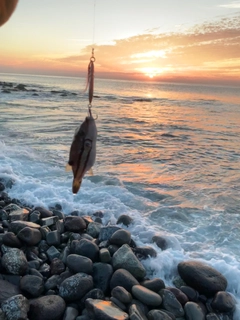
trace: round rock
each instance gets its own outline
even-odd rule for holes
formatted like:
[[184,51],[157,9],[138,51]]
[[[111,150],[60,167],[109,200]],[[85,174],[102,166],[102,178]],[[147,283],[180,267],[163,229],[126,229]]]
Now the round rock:
[[205,314],[202,309],[197,303],[193,302],[190,301],[185,304],[184,309],[186,317],[186,319],[193,320],[205,320]]
[[19,286],[13,284],[5,280],[0,279],[0,303],[1,303],[6,300],[12,297],[20,294],[21,293],[20,290]]
[[93,288],[93,280],[91,276],[84,273],[78,273],[68,278],[62,282],[59,288],[59,294],[64,300],[68,301],[72,301],[80,299],[89,291]]
[[145,304],[149,306],[156,307],[161,305],[162,301],[162,299],[160,295],[140,285],[136,285],[132,287],[132,292],[133,296]]
[[93,267],[93,265],[92,260],[84,256],[79,255],[75,254],[69,254],[67,258],[67,266],[73,273],[77,273],[81,272],[89,274],[92,273]]
[[110,282],[110,286],[111,290],[117,286],[121,286],[125,288],[128,292],[131,292],[133,286],[135,285],[139,285],[139,283],[137,280],[131,273],[124,269],[117,269],[113,274]]
[[219,272],[213,268],[201,262],[197,261],[193,261],[183,261],[178,264],[178,271],[181,277],[185,282],[188,286],[192,287],[202,294],[206,295],[208,297],[212,297],[219,291],[225,291],[227,286],[227,281],[225,277]]
[[2,262],[2,265],[9,273],[19,275],[23,275],[25,274],[28,267],[28,263],[26,258],[24,254],[20,249],[14,248],[9,248],[7,252],[3,255],[1,262]]
[[4,313],[7,319],[8,320],[25,319],[29,318],[27,316],[27,314],[29,310],[29,301],[21,294],[17,295],[16,295],[4,301],[1,305],[2,310]]
[[112,235],[109,240],[111,244],[116,244],[114,245],[122,246],[124,244],[129,244],[131,240],[131,233],[129,231],[122,229],[115,231]]
[[68,231],[77,232],[81,232],[85,230],[86,228],[86,223],[83,218],[82,218],[78,216],[67,216],[65,219],[65,229]]
[[35,299],[31,300],[30,303],[29,320],[61,320],[65,311],[66,307],[65,301],[59,296],[55,295],[48,295]]
[[111,295],[117,299],[121,302],[125,304],[127,304],[131,303],[132,299],[132,295],[123,287],[121,286],[117,286],[111,291]]
[[225,313],[232,312],[234,311],[236,306],[236,302],[232,295],[227,292],[223,291],[219,291],[214,297],[211,303],[212,308],[217,311]]
[[33,297],[38,297],[43,293],[44,289],[44,283],[43,279],[37,276],[33,275],[24,275],[20,281],[20,289],[29,294]]
[[28,227],[25,227],[18,232],[17,237],[29,246],[33,246],[37,244],[41,241],[42,237],[41,232],[37,229],[32,228]]

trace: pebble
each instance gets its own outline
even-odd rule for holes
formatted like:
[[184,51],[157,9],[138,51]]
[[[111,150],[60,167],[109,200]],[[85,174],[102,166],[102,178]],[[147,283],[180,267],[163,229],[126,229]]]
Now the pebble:
[[74,273],[82,272],[84,273],[91,274],[93,270],[93,265],[92,260],[84,256],[79,255],[75,254],[72,254],[68,255],[66,264],[70,271]]
[[143,303],[149,306],[154,307],[160,306],[162,302],[162,299],[160,295],[140,285],[134,285],[132,288],[132,292],[133,296],[139,300]]

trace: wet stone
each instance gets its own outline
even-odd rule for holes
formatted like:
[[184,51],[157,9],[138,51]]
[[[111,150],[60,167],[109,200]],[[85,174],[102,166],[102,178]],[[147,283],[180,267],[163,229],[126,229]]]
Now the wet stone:
[[175,296],[171,291],[166,289],[162,289],[160,292],[160,294],[162,298],[162,307],[168,311],[169,311],[175,315],[177,317],[183,317],[184,315],[184,311],[181,304],[180,303]]
[[138,278],[142,278],[145,276],[146,272],[145,268],[143,266],[140,262],[136,257],[129,246],[126,243],[119,248],[117,252],[114,253],[112,260],[112,264],[114,269],[118,269],[123,268],[130,272],[134,277]]
[[50,275],[50,266],[46,263],[45,263],[41,265],[38,271],[39,271],[40,275],[41,273],[43,277],[47,277],[47,279]]
[[47,279],[47,282],[46,280],[44,287],[45,285],[45,290],[47,291],[53,289],[55,289],[59,283],[60,276],[58,275],[52,275],[51,277]]
[[63,318],[63,320],[75,320],[79,313],[77,309],[73,307],[69,306],[68,306],[65,311]]
[[111,290],[117,286],[121,286],[125,288],[128,292],[131,292],[132,288],[134,285],[138,285],[139,283],[137,280],[131,273],[124,269],[117,269],[113,274],[110,282],[110,286]]
[[29,221],[35,223],[39,223],[40,219],[40,213],[38,211],[34,211],[30,214],[29,219]]
[[116,298],[114,297],[110,297],[110,301],[111,301],[119,308],[123,311],[127,311],[127,309],[125,305],[120,301]]
[[219,291],[225,291],[227,286],[227,281],[225,277],[219,272],[213,268],[208,265],[198,261],[191,260],[189,261],[183,261],[178,264],[178,271],[182,279],[186,282],[188,286],[192,287],[200,293],[205,295],[208,297],[212,297]]
[[112,235],[109,240],[110,243],[113,244],[120,246],[122,246],[124,244],[129,244],[131,240],[131,235],[129,231],[122,229],[118,229],[120,230],[115,231]]
[[101,242],[107,240],[109,240],[115,231],[119,230],[120,228],[116,226],[105,226],[101,228],[99,235],[99,241]]
[[52,217],[43,218],[40,220],[40,224],[43,226],[48,226],[48,227],[53,225],[60,219],[56,216],[52,216]]
[[153,242],[156,243],[157,246],[162,250],[166,250],[167,248],[167,243],[166,239],[160,236],[154,236],[152,239]]
[[51,246],[46,252],[47,255],[50,261],[51,261],[55,258],[59,258],[60,254],[60,252],[54,247],[56,246]]
[[146,247],[138,247],[133,249],[133,251],[139,259],[146,259],[150,257],[156,257],[157,255],[157,253],[155,249],[149,246],[144,246]]
[[202,309],[197,303],[190,301],[185,304],[184,309],[186,317],[189,320],[205,320],[205,314]]
[[45,320],[49,319],[54,320],[61,320],[66,308],[66,306],[65,302],[60,296],[54,295],[49,295],[41,297],[31,300],[30,303],[29,320],[41,320],[45,319]]
[[94,263],[97,259],[98,261],[99,253],[99,249],[97,245],[91,241],[86,239],[81,239],[80,241],[76,240],[72,241],[71,246],[71,253],[80,255],[85,256],[92,260]]
[[20,290],[18,285],[15,285],[5,280],[0,279],[0,303],[1,303],[6,300],[16,295],[20,294]]
[[38,297],[43,293],[44,289],[44,283],[43,279],[37,276],[31,275],[24,275],[20,281],[20,287],[23,292],[30,294],[31,297]]
[[118,218],[117,223],[117,224],[121,224],[121,223],[126,226],[128,227],[132,222],[133,220],[130,216],[126,215],[122,215]]
[[17,248],[21,248],[22,244],[22,243],[18,238],[13,232],[8,232],[4,234],[2,239],[2,243],[7,246]]
[[78,273],[66,279],[60,284],[59,291],[59,295],[66,301],[72,301],[80,299],[89,291],[93,288],[93,280],[91,276],[84,273]]
[[65,265],[61,259],[55,258],[51,261],[50,268],[50,270],[52,275],[58,275],[65,271]]
[[120,286],[116,286],[111,292],[111,295],[120,301],[125,304],[129,304],[132,300],[132,296],[130,292],[127,291],[124,287]]
[[75,273],[82,272],[84,273],[91,274],[93,270],[93,265],[92,260],[84,256],[74,254],[70,254],[67,258],[67,266],[70,270],[71,272]]
[[100,223],[95,222],[91,222],[90,224],[89,222],[87,229],[87,233],[93,237],[93,238],[97,238],[99,236],[100,230],[102,226]]
[[41,216],[41,220],[43,218],[51,217],[53,215],[52,211],[50,211],[42,207],[35,207],[35,210],[39,212]]
[[28,319],[27,318],[27,314],[29,310],[29,301],[21,294],[17,295],[16,295],[4,301],[1,306],[2,310],[4,313],[7,319],[8,320]]
[[210,313],[206,315],[206,320],[220,320],[220,319],[217,314],[213,313]]
[[60,239],[60,234],[56,229],[55,231],[51,231],[46,234],[46,240],[49,246],[59,246],[61,242]]
[[189,300],[187,296],[186,296],[184,292],[183,293],[180,289],[173,287],[167,287],[166,289],[170,290],[175,296],[177,299],[181,304],[183,307]]
[[160,310],[154,309],[156,310],[151,310],[147,315],[147,319],[150,320],[172,320],[172,318],[162,310]]
[[234,311],[236,306],[236,302],[232,295],[227,292],[223,291],[219,291],[214,297],[211,303],[212,308],[217,311],[225,313],[232,312]]
[[136,285],[132,287],[132,292],[133,296],[139,300],[146,305],[156,307],[161,305],[162,301],[162,299],[160,295],[140,285]]
[[145,280],[140,283],[140,284],[146,288],[155,292],[158,293],[160,290],[165,288],[165,284],[164,284],[163,280],[162,280],[158,278],[156,278],[149,280]]
[[14,248],[9,248],[8,250],[3,256],[1,262],[2,260],[2,265],[6,270],[8,272],[12,274],[20,275],[24,275],[26,273],[28,266],[28,264],[26,258],[24,254],[20,249]]
[[33,246],[37,244],[41,241],[42,237],[41,232],[37,229],[32,228],[28,227],[25,227],[18,232],[17,237],[22,241],[29,246]]
[[29,210],[28,210],[24,208],[19,208],[21,209],[15,210],[9,213],[9,217],[10,221],[19,221],[17,220],[27,221],[28,219],[29,214]]
[[26,227],[34,228],[35,229],[39,229],[40,227],[41,226],[37,224],[32,222],[26,221],[14,221],[10,223],[9,227],[9,231],[14,232],[12,233],[18,234],[19,231]]
[[188,286],[181,286],[180,289],[187,297],[189,300],[190,301],[197,302],[199,297],[199,293],[194,289]]
[[100,248],[100,252],[99,255],[100,253],[100,258],[101,262],[106,263],[110,262],[111,260],[111,256],[108,249],[106,248],[102,248],[101,250]]
[[83,232],[86,228],[86,223],[82,217],[76,216],[67,216],[65,219],[65,228],[67,231],[78,232]]
[[129,307],[129,315],[131,320],[148,320],[147,318],[141,309],[142,308],[140,308],[135,304],[134,304]]
[[86,307],[88,311],[95,319],[114,320],[124,320],[129,318],[127,313],[124,312],[113,304],[111,301],[106,301],[95,299],[96,300],[91,299],[87,299],[86,302]]
[[90,298],[92,299],[96,299],[105,300],[105,296],[102,290],[97,288],[95,288],[91,290],[81,299],[82,304],[83,303],[84,304],[86,300],[86,299]]
[[59,216],[57,217],[61,220],[64,220],[65,218],[65,217],[64,213],[60,211],[62,209],[58,210],[55,209],[52,211],[54,216]]
[[106,263],[102,263],[100,262],[98,263],[94,263],[93,266],[93,276],[94,286],[99,289],[101,289],[105,294],[108,290],[110,281],[113,273],[113,269],[111,265]]

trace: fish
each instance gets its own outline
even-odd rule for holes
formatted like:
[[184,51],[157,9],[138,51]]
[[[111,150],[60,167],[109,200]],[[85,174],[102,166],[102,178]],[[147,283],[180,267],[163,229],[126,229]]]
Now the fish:
[[77,194],[80,188],[83,178],[87,171],[91,172],[96,158],[96,152],[97,130],[95,120],[92,115],[90,107],[89,110],[89,116],[86,117],[84,121],[76,131],[71,145],[69,155],[69,160],[66,169],[68,171],[72,169],[73,177],[72,190],[73,194]]

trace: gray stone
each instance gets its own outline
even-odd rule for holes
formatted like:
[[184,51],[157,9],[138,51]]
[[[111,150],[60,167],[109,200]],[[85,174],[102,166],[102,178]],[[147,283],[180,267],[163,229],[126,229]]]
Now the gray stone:
[[138,258],[139,259],[146,259],[150,257],[157,257],[157,253],[156,250],[149,246],[143,246],[145,247],[141,247],[133,248],[133,251]]
[[98,263],[94,263],[93,266],[93,276],[94,286],[99,289],[101,289],[105,294],[108,290],[110,281],[113,273],[113,269],[111,265],[106,263],[102,263],[100,262]]
[[65,311],[66,307],[65,301],[59,296],[55,295],[49,295],[41,297],[31,300],[30,303],[29,320],[62,320],[63,315]]
[[76,216],[67,216],[65,219],[65,228],[67,231],[78,232],[83,232],[86,228],[86,223],[82,217]]
[[110,301],[105,301],[97,299],[93,300],[94,299],[87,299],[85,303],[88,311],[94,318],[94,319],[103,320],[122,320],[129,319],[128,314],[124,312],[120,309],[114,304]]
[[62,260],[58,259],[59,258],[54,258],[51,262],[50,268],[52,276],[53,275],[58,274],[56,275],[60,274],[65,271],[65,265]]
[[81,299],[81,303],[85,304],[86,299],[90,298],[92,299],[96,299],[105,300],[105,296],[102,290],[97,288],[95,288],[91,290]]
[[91,222],[90,224],[89,222],[87,229],[87,233],[93,237],[93,238],[97,238],[99,236],[100,230],[102,226],[100,223],[95,222]]
[[12,274],[20,275],[24,275],[26,273],[28,266],[27,260],[24,254],[20,249],[14,248],[9,248],[8,252],[5,253],[2,258],[2,265],[6,270],[8,272]]
[[127,304],[131,303],[132,299],[132,297],[131,293],[127,291],[124,287],[120,286],[117,286],[111,291],[111,295],[120,301],[125,304]]
[[43,277],[47,277],[47,279],[50,275],[50,268],[49,264],[45,263],[41,265],[38,271],[40,272],[40,275],[41,273]]
[[55,223],[55,227],[57,231],[61,234],[63,234],[65,230],[64,220],[59,220]]
[[160,290],[165,288],[165,284],[164,284],[163,280],[162,280],[158,278],[156,278],[149,280],[145,280],[140,283],[140,284],[146,288],[155,292],[158,293]]
[[202,309],[197,303],[193,302],[189,301],[191,302],[187,302],[184,307],[185,315],[186,319],[189,320],[205,320],[205,314]]
[[60,220],[64,220],[65,218],[65,217],[64,213],[58,210],[53,209],[55,210],[53,210],[53,215],[56,216],[58,216]]
[[43,226],[51,226],[55,224],[59,219],[57,216],[52,216],[50,217],[43,218],[40,220],[40,224]]
[[202,294],[206,295],[208,297],[212,297],[219,291],[225,291],[227,286],[227,281],[225,277],[219,272],[213,268],[201,262],[197,261],[193,261],[186,261],[178,263],[178,271],[183,280],[187,283],[188,286],[192,287]]
[[99,241],[101,242],[107,240],[109,240],[112,235],[115,231],[119,230],[120,228],[116,226],[104,226],[106,227],[102,227],[99,234]]
[[22,243],[18,238],[13,232],[7,232],[3,235],[2,239],[2,243],[7,246],[17,248],[21,248],[22,244]]
[[63,320],[75,320],[78,315],[78,310],[76,308],[69,306],[68,306],[65,311],[63,318]]
[[3,311],[5,315],[7,320],[16,320],[27,319],[27,314],[29,310],[29,303],[27,299],[21,294],[17,295],[16,295],[4,301],[1,306],[2,310]]
[[218,315],[214,313],[210,313],[206,315],[206,320],[219,320],[221,319],[217,316]]
[[127,307],[120,301],[116,298],[114,297],[110,297],[110,301],[112,301],[117,307],[123,311],[127,311]]
[[50,231],[50,232],[46,234],[46,240],[49,246],[59,246],[61,242],[60,239],[60,233],[56,230],[54,231]]
[[39,229],[40,227],[41,226],[37,224],[32,222],[26,221],[14,221],[12,222],[11,222],[9,226],[9,230],[7,231],[10,231],[16,234],[18,234],[18,232],[22,229],[26,227],[34,228],[35,229]]
[[9,216],[8,216],[11,222],[14,221],[19,221],[17,220],[26,221],[28,220],[29,212],[29,210],[24,208],[19,208],[21,209],[15,210],[9,213]]
[[132,288],[134,285],[138,285],[139,283],[133,275],[128,271],[124,269],[117,269],[113,274],[110,282],[110,286],[111,290],[117,286],[121,286],[125,288],[127,291],[131,292]]
[[184,311],[181,304],[180,303],[175,296],[171,291],[166,289],[162,289],[160,292],[160,294],[162,298],[162,307],[173,314],[177,317],[183,317],[184,315]]
[[148,320],[147,318],[141,309],[142,308],[140,308],[135,304],[134,304],[129,307],[129,315],[131,320]]
[[6,300],[12,297],[21,293],[20,290],[19,286],[13,284],[5,280],[0,279],[0,303],[1,303]]
[[106,248],[102,248],[101,250],[100,248],[100,252],[99,255],[100,253],[100,258],[101,262],[105,263],[109,263],[111,260],[111,256],[109,250]]
[[48,233],[52,231],[51,230],[48,226],[41,226],[40,229],[40,231],[42,235],[42,239],[46,240],[47,236]]
[[10,204],[4,207],[4,210],[9,214],[14,211],[15,211],[22,210],[20,209],[22,208],[17,205],[13,203],[10,203]]
[[154,309],[148,312],[150,313],[147,314],[148,320],[172,320],[170,316],[161,310]]
[[71,253],[80,255],[85,256],[92,260],[94,263],[97,259],[98,261],[99,253],[99,249],[97,245],[93,242],[89,240],[85,239],[84,239],[79,240],[81,241],[77,240],[72,241],[70,250],[71,252]]
[[89,291],[93,288],[93,280],[91,276],[84,273],[78,273],[66,279],[60,284],[59,291],[59,295],[66,301],[72,301],[80,299]]
[[37,229],[32,228],[28,227],[25,227],[18,232],[17,237],[22,241],[29,246],[33,246],[37,244],[41,241],[42,237],[41,232]]
[[39,223],[40,219],[40,213],[38,211],[34,211],[30,214],[29,219],[29,221],[35,223]]
[[199,297],[199,293],[194,289],[188,286],[181,286],[180,289],[187,297],[189,300],[190,301],[197,302]]
[[130,216],[126,215],[122,215],[118,218],[117,223],[117,224],[121,224],[121,223],[126,226],[128,227],[132,222],[133,220]]
[[118,269],[123,268],[130,272],[135,278],[142,278],[146,275],[146,271],[142,264],[140,262],[136,257],[129,246],[130,245],[125,244],[120,247],[114,254],[112,260],[112,264],[114,269]]
[[230,313],[234,311],[236,306],[236,302],[234,298],[230,293],[224,291],[221,291],[217,292],[213,299],[211,303],[212,308],[216,311],[219,312],[227,313],[230,312]]
[[67,263],[66,263],[68,267],[73,273],[77,273],[81,272],[89,274],[91,274],[93,270],[93,265],[92,260],[84,256],[74,254],[70,254],[67,258]]
[[54,258],[58,258],[60,256],[60,252],[54,247],[56,246],[51,246],[46,252],[49,259],[51,262]]
[[149,306],[156,307],[161,305],[162,301],[162,299],[160,295],[140,285],[136,285],[132,287],[132,292],[133,296],[143,303]]
[[118,229],[120,230],[115,231],[112,235],[109,240],[110,243],[113,244],[120,246],[124,245],[125,244],[130,244],[131,238],[131,233],[129,231],[122,229]]
[[177,299],[181,304],[183,306],[189,301],[188,297],[179,289],[174,287],[167,287],[166,289],[170,290],[175,296]]
[[20,289],[24,292],[29,294],[33,297],[38,297],[43,293],[44,289],[44,283],[43,279],[37,276],[33,275],[24,275],[20,281]]
[[152,239],[153,242],[156,243],[157,246],[162,250],[166,250],[167,248],[167,243],[166,239],[161,236],[154,236]]
[[50,217],[53,215],[52,211],[47,210],[46,208],[40,207],[35,207],[35,210],[39,212],[41,216],[41,218],[45,218]]
[[60,278],[60,275],[52,275],[50,278],[49,277],[45,283],[45,290],[47,291],[53,289],[54,289],[58,286]]

